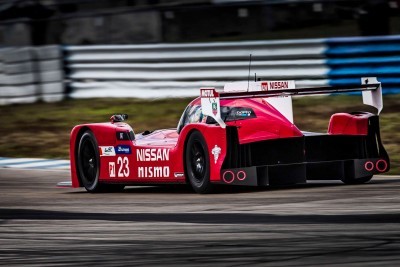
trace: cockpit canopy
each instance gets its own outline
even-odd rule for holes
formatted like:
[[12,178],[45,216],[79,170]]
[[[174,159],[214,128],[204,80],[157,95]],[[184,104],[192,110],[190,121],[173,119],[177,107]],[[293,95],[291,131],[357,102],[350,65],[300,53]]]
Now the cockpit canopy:
[[[211,117],[203,115],[201,106],[200,101],[196,101],[196,100],[189,104],[183,113],[179,121],[177,129],[178,133],[188,124],[195,123],[200,123],[213,124],[218,123]],[[226,122],[255,118],[257,117],[255,111],[250,107],[245,107],[229,105],[228,103],[222,103],[226,105],[221,105],[221,118]]]

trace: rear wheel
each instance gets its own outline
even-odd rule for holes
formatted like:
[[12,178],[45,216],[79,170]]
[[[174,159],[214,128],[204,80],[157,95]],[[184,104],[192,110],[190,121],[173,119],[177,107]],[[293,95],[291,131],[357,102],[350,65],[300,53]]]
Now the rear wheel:
[[82,183],[85,188],[88,192],[97,192],[101,190],[101,187],[99,182],[100,164],[100,160],[97,142],[94,135],[91,131],[86,131],[81,137],[79,142],[78,149],[77,162],[78,172]]
[[370,181],[372,179],[373,175],[369,175],[371,176],[367,176],[359,178],[346,178],[342,179],[342,183],[343,182],[346,184],[361,184],[366,183]]
[[189,182],[194,190],[198,193],[209,193],[213,190],[213,186],[210,181],[210,165],[209,156],[206,143],[201,133],[196,131],[189,135],[188,141],[186,145],[185,152],[185,164],[187,175]]

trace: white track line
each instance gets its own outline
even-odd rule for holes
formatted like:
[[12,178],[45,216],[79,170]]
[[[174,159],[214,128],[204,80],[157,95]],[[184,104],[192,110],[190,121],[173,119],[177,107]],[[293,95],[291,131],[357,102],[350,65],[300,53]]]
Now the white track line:
[[28,158],[0,158],[0,168],[5,168],[28,169],[68,169],[70,168],[70,164],[69,160],[56,160],[48,159]]

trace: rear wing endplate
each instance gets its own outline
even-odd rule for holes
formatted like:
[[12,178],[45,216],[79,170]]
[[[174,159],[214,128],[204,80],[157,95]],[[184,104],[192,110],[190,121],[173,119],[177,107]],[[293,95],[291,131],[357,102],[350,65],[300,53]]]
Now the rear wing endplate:
[[367,78],[361,78],[361,83],[368,86],[368,84],[377,86],[376,89],[370,90],[366,90],[362,91],[363,102],[365,105],[369,105],[375,107],[377,110],[377,115],[379,115],[383,108],[382,89],[381,83],[379,82],[378,81],[376,77],[369,77]]

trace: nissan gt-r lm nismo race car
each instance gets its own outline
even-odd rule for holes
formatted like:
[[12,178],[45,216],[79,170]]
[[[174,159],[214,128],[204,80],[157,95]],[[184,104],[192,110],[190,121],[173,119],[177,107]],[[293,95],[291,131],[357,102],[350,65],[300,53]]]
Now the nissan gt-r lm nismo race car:
[[[217,184],[231,185],[258,186],[296,184],[317,179],[340,180],[348,184],[356,184],[368,182],[374,174],[387,172],[390,167],[389,157],[381,142],[379,126],[379,114],[382,109],[382,92],[381,85],[376,78],[362,78],[359,86],[322,87],[316,88],[295,88],[295,81],[278,81],[238,82],[226,84],[223,92],[218,92],[213,88],[200,88],[200,97],[192,101],[183,112],[176,129],[166,129],[136,134],[129,125],[123,122],[127,115],[123,114],[114,115],[108,123],[85,124],[74,127],[71,133],[70,147],[72,187],[85,187],[87,191],[92,192],[123,189],[127,185],[166,184],[176,184],[189,183],[197,193],[207,193]],[[307,95],[362,91],[363,102],[376,108],[376,114],[364,112],[342,113],[333,114],[330,119],[327,133],[306,132],[299,130],[293,122],[291,95]]]

